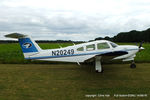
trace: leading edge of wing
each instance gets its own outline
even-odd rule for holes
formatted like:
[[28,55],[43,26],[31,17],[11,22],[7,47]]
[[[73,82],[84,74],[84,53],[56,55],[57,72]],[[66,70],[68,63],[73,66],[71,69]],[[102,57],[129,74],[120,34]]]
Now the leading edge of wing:
[[91,60],[97,56],[102,56],[103,59],[108,58],[106,59],[111,59],[115,57],[127,54],[129,53],[126,51],[114,51],[112,52],[107,52],[100,54],[98,54],[91,58],[86,60],[86,61],[90,61]]
[[98,55],[95,56],[119,56],[124,55],[129,53],[126,51],[112,51],[114,52],[109,52]]

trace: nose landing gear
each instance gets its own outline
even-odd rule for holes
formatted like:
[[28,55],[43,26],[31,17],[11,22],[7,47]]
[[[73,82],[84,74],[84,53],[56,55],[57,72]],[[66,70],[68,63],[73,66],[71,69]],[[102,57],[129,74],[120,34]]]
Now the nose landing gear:
[[134,61],[133,61],[130,66],[130,68],[136,68],[136,65]]

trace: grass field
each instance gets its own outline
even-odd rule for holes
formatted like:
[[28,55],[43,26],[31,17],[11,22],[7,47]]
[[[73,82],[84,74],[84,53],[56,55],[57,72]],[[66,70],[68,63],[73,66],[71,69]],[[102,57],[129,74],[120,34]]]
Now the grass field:
[[[0,100],[150,100],[150,64],[148,63],[144,63],[140,64],[137,64],[137,68],[135,69],[131,69],[129,68],[129,64],[115,64],[109,65],[111,64],[105,64],[104,67],[104,73],[95,73],[94,69],[95,68],[88,65],[85,65],[79,66],[75,64],[39,64],[0,64]],[[136,95],[141,94],[145,94],[148,96],[144,97],[116,97],[112,96],[115,94],[132,94]],[[109,94],[111,96],[109,97],[87,97],[87,95],[94,95],[102,94],[101,95]]]
[[[36,61],[32,61],[32,62],[29,60],[25,60],[23,57],[23,55],[20,47],[18,43],[15,43],[11,44],[0,44],[0,63],[3,64],[8,63],[12,63],[17,64],[17,63],[21,64],[28,63],[51,63],[53,62],[48,62]],[[138,53],[135,59],[136,62],[150,62],[150,45],[149,43],[145,43],[144,45],[143,43],[143,47],[146,49],[144,50],[143,51]],[[59,48],[59,45],[63,46],[61,47],[65,47],[73,44],[68,43],[62,43],[58,45],[57,43],[42,43],[40,44],[39,44],[42,49],[48,49]],[[136,45],[133,43],[120,43],[124,45],[127,44]],[[53,63],[55,63],[54,61]]]
[[[100,74],[95,72],[94,66],[90,65],[85,65],[79,66],[76,64],[52,62],[39,61],[35,61],[25,60],[22,53],[21,49],[18,43],[14,43],[12,44],[0,44],[0,100],[102,100],[100,99],[107,100],[129,100],[127,99],[136,100],[150,100],[150,77],[149,79],[150,73],[150,44],[146,43],[142,46],[146,49],[143,51],[138,53],[135,60],[142,63],[137,63],[137,69],[130,69],[128,64],[103,64],[104,69],[104,73]],[[39,44],[42,49],[46,49],[59,48],[59,45],[54,43],[43,43]],[[141,94],[146,94],[146,97],[114,97],[114,94],[123,94],[125,95],[132,94],[136,95]],[[98,94],[105,95],[109,93],[110,97],[98,97],[97,98]],[[62,43],[60,46],[65,47],[73,44],[66,43]],[[96,97],[88,97],[88,96],[96,95]],[[125,45],[126,43],[120,43]],[[128,44],[132,43],[127,43]]]

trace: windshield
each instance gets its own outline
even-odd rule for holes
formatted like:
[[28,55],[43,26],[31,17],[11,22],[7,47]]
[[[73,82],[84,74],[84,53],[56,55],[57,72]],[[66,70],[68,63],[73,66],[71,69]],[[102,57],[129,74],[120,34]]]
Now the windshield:
[[98,49],[107,49],[111,47],[105,42],[103,43],[98,43],[97,46]]
[[110,42],[112,43],[110,43],[113,48],[116,48],[118,45],[114,43]]

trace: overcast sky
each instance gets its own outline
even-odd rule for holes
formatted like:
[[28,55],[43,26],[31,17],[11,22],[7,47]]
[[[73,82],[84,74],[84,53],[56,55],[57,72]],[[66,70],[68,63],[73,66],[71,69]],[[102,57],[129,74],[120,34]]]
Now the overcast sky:
[[34,39],[49,40],[54,40],[58,39],[63,40],[91,40],[97,38],[95,37],[113,36],[120,32],[128,31],[133,30],[144,30],[150,27],[150,0],[0,0],[0,40],[7,39],[2,36],[9,33],[17,32],[31,35]]

